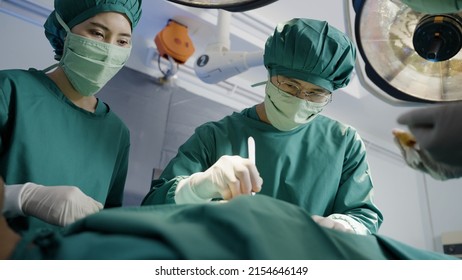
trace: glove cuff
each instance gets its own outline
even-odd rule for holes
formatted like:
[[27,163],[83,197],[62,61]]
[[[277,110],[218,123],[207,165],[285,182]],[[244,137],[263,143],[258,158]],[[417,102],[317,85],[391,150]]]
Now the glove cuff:
[[22,210],[22,201],[21,197],[24,190],[27,184],[16,184],[14,185],[5,185],[5,197],[4,206],[2,210],[3,213],[6,218],[11,218],[19,216],[26,216]]
[[198,196],[193,190],[190,184],[190,180],[191,176],[189,177],[179,181],[176,187],[174,200],[176,204],[184,204],[191,203],[196,204],[208,202],[212,199],[205,199]]
[[19,196],[19,201],[21,209],[23,215],[29,215],[26,205],[27,206],[28,203],[30,198],[34,197],[36,195],[36,191],[44,186],[29,182],[25,184],[24,184],[22,188],[21,192]]
[[326,217],[344,225],[347,228],[349,228],[353,230],[355,234],[362,235],[366,235],[370,234],[370,231],[362,224],[351,217],[347,215],[343,214],[332,214]]

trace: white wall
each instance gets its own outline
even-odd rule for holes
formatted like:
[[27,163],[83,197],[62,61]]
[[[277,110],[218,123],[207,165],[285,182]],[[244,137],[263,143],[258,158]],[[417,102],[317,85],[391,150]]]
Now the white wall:
[[[369,144],[368,148],[370,165],[376,186],[376,201],[386,217],[380,233],[417,247],[441,251],[438,242],[442,232],[462,229],[462,220],[459,216],[462,211],[462,204],[459,200],[462,196],[461,180],[454,180],[444,183],[435,181],[405,166],[395,151],[390,151],[390,147]],[[159,104],[169,104],[168,92],[157,86],[145,76],[124,76],[122,71],[117,80],[126,87],[119,87],[118,83],[107,88],[112,92],[111,96],[102,94],[101,98],[107,101],[128,125],[131,130],[132,138],[131,166],[127,187],[141,193],[147,190],[153,168],[161,164],[164,142],[170,140],[164,138],[169,114],[166,110],[171,106],[155,107]],[[2,40],[0,55],[0,69],[34,67],[40,69],[54,63],[53,54],[41,27],[17,19],[5,14],[0,13],[0,33]],[[191,106],[191,111],[175,110],[186,115],[174,115],[174,118],[188,118],[188,114],[196,114]],[[347,108],[343,108],[344,112],[338,112],[338,116],[355,113]],[[360,132],[367,141],[367,130]],[[222,107],[224,115],[231,111]],[[183,130],[191,132],[193,128],[191,126]],[[216,118],[218,113],[207,117]],[[130,84],[135,84],[137,88],[131,88]],[[170,135],[176,135],[171,130]]]
[[0,69],[6,69],[17,68],[26,69],[30,68],[43,69],[57,62],[53,59],[54,53],[49,43],[44,34],[44,30],[41,26],[4,14],[0,12],[0,36],[1,40],[0,49]]
[[434,242],[437,248],[441,248],[441,234],[445,232],[461,231],[462,227],[462,205],[461,201],[462,197],[462,179],[449,180],[443,182],[435,180],[426,174],[425,179],[426,187],[425,189],[428,194],[428,206],[430,210],[431,220],[433,230]]
[[368,157],[375,189],[375,201],[382,212],[384,216],[384,222],[378,233],[400,240],[415,247],[433,249],[432,238],[433,239],[428,210],[427,199],[424,191],[423,180],[423,175],[407,167],[402,159],[373,145],[367,145]]

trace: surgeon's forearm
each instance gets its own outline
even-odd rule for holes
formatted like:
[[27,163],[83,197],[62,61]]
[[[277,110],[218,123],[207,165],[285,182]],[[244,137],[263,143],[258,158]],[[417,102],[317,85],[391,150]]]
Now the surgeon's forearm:
[[1,260],[5,260],[9,258],[12,254],[16,246],[20,240],[21,239],[19,235],[12,230],[8,225],[5,218],[2,215],[0,218],[0,258]]
[[[20,236],[13,231],[9,226],[2,212],[0,214],[0,259],[8,259],[12,254],[16,246],[20,239]],[[0,209],[4,209],[5,189],[4,183],[2,177],[0,177]]]

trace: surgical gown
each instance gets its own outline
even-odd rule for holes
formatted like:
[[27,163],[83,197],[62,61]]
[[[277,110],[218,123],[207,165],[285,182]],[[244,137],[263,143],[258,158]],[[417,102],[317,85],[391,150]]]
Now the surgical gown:
[[372,233],[376,233],[383,219],[381,212],[372,201],[373,187],[364,144],[355,130],[351,127],[321,115],[317,116],[312,122],[288,132],[283,132],[259,120],[258,120],[255,106],[226,117],[219,121],[206,123],[196,129],[195,133],[179,149],[177,154],[166,167],[158,180],[152,182],[151,190],[143,200],[143,205],[173,203],[176,186],[180,180],[194,173],[204,171],[210,167],[223,155],[238,155],[248,158],[247,140],[250,135],[254,138],[256,148],[255,155],[257,168],[263,180],[261,193],[299,206],[311,213],[323,216],[334,214],[345,214],[363,224]]
[[163,260],[174,259],[216,260],[233,259],[283,260],[296,259],[331,260],[350,260],[371,259],[375,260],[396,259],[457,259],[448,255],[415,248],[386,237],[375,235],[359,235],[347,233],[321,227],[314,222],[306,211],[295,205],[259,194],[255,196],[240,196],[226,203],[187,204],[179,205],[174,204],[108,209],[89,216],[65,228],[63,232],[44,230],[27,233],[17,246],[13,254],[12,259],[55,259],[59,260],[102,259],[119,259],[126,260],[157,259]]
[[[121,206],[123,193],[127,172],[130,141],[128,127],[99,99],[95,113],[88,112],[76,106],[66,98],[52,80],[42,71],[31,69],[27,70],[10,70],[0,71],[0,173],[7,185],[31,182],[47,186],[64,185],[77,186],[87,195],[100,202],[106,207]],[[9,222],[18,230],[49,225],[35,218],[15,218]]]

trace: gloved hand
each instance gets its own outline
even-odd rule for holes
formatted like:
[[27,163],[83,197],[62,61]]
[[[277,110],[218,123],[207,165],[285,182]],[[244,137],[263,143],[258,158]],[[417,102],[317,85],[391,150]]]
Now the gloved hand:
[[440,163],[452,165],[462,166],[462,148],[460,144],[462,143],[462,112],[462,102],[455,102],[442,105],[413,110],[402,115],[397,119],[398,123],[408,126],[410,131],[414,136],[419,144],[421,149],[427,151],[430,157]]
[[405,145],[395,136],[394,141],[400,150],[403,157],[408,166],[412,168],[423,172],[428,174],[435,179],[443,181],[446,180],[462,177],[462,166],[454,166],[438,162],[434,160],[428,152],[422,149],[417,145],[411,146]]
[[355,233],[355,232],[352,227],[346,226],[346,225],[328,217],[324,217],[317,215],[311,215],[312,219],[320,226],[336,230],[344,232]]
[[74,186],[44,186],[31,183],[26,183],[24,186],[20,196],[20,200],[24,214],[33,216],[55,225],[64,226],[69,224],[79,219],[99,211],[103,208],[103,205],[99,202],[86,195],[78,188]]
[[[260,192],[263,181],[255,165],[248,159],[237,156],[222,156],[217,162],[204,172],[195,173],[180,182],[175,195],[175,199],[176,203],[198,202],[200,200],[205,200],[215,198],[221,198],[228,200],[237,196],[254,192]],[[191,196],[199,197],[197,199]]]

